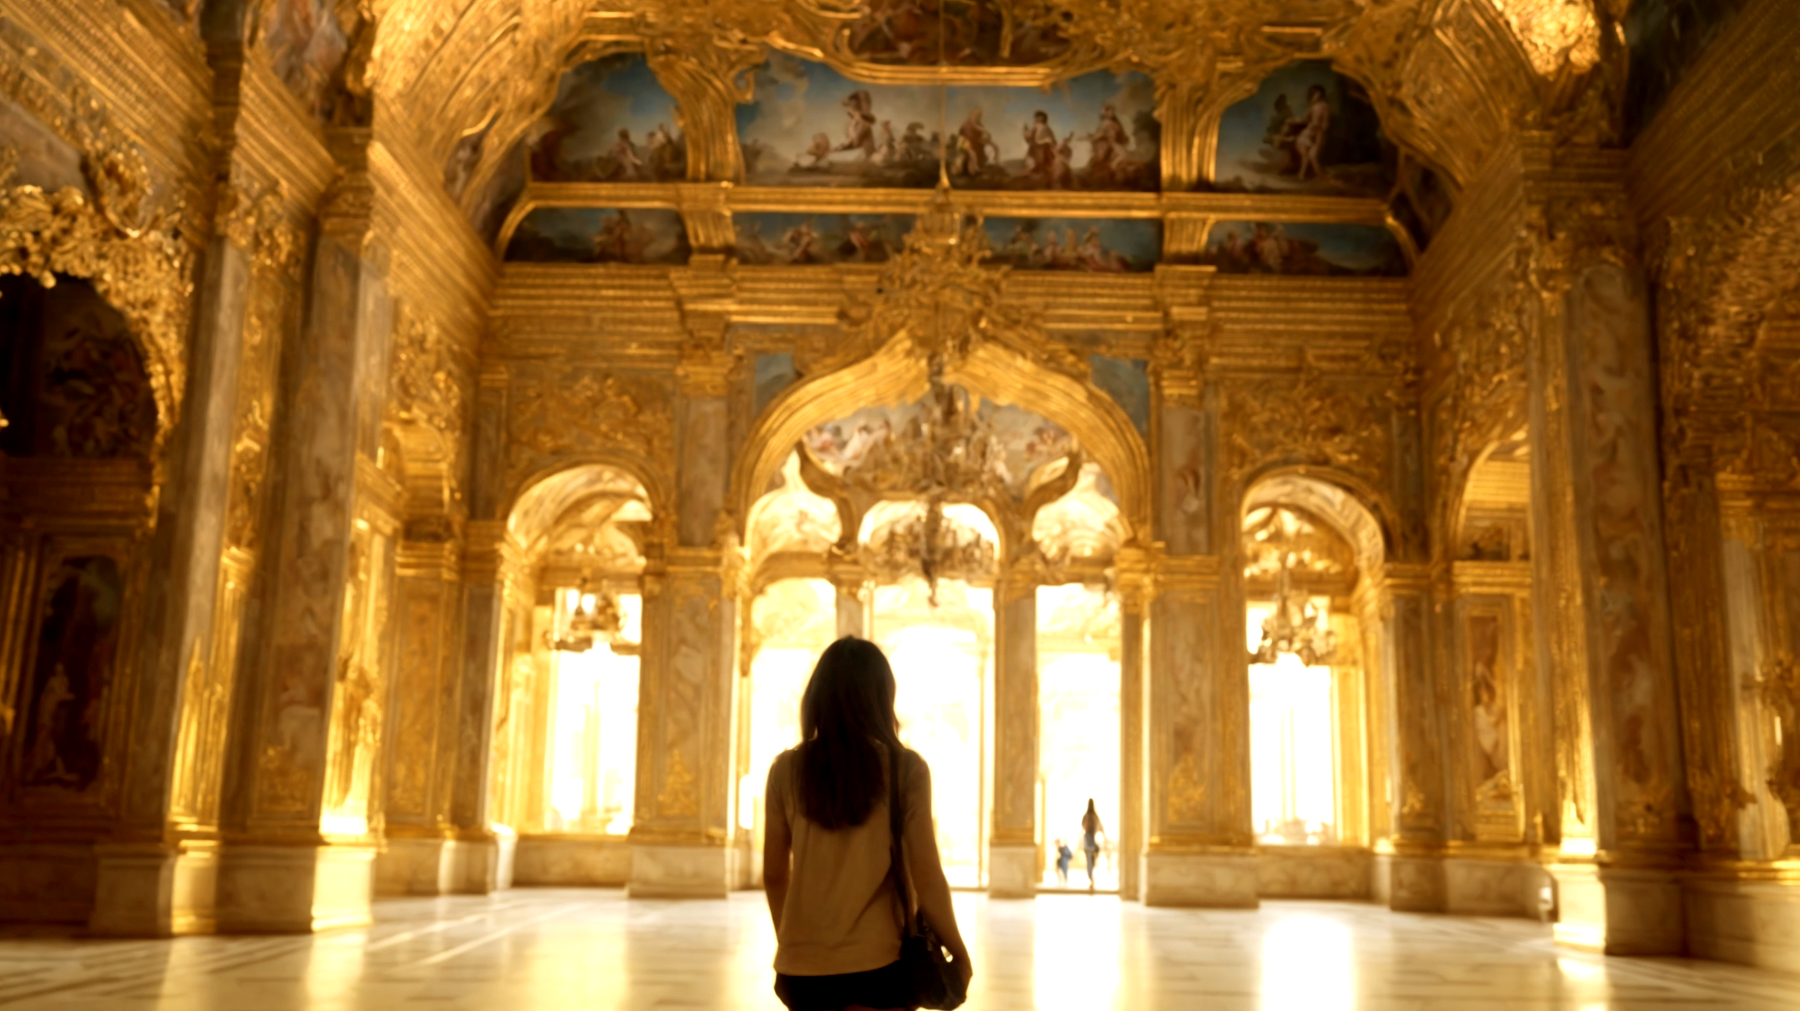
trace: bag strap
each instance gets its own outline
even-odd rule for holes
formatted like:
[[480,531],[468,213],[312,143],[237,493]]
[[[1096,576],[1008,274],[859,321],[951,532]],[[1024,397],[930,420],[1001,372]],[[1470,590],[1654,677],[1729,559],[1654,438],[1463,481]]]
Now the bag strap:
[[909,890],[906,883],[903,843],[904,815],[901,805],[901,792],[899,788],[899,749],[892,745],[886,745],[889,755],[889,767],[890,855],[890,873],[894,883],[894,890],[900,904],[900,912],[907,933],[911,932],[913,920]]

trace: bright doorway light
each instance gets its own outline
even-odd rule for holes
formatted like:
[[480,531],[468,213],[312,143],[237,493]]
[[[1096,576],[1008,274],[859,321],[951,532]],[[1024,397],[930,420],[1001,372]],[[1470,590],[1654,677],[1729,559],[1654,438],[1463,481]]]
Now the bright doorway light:
[[[1274,664],[1249,665],[1252,768],[1252,815],[1259,842],[1268,845],[1331,845],[1338,842],[1335,778],[1332,668],[1325,666],[1306,666],[1297,656],[1283,653]],[[1252,651],[1261,638],[1261,624],[1271,611],[1266,605],[1248,608],[1247,643]],[[1321,597],[1315,601],[1322,615],[1329,602]]]

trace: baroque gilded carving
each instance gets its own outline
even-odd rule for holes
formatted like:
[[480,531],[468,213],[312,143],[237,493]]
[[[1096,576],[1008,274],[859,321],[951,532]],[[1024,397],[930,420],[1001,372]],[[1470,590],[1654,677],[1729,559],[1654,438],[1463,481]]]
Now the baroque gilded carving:
[[1381,487],[1392,457],[1391,405],[1384,389],[1371,389],[1328,379],[1324,371],[1308,356],[1297,375],[1291,373],[1226,383],[1223,416],[1230,462],[1227,473],[1230,485],[1238,488],[1249,473],[1261,467],[1280,464],[1328,466],[1368,482],[1371,487]]
[[508,472],[515,485],[535,467],[561,459],[619,451],[637,457],[654,469],[666,469],[672,458],[673,412],[668,391],[652,381],[610,373],[579,371],[564,373],[548,371],[514,389],[509,407],[507,445]]
[[82,167],[93,196],[69,186],[50,194],[33,185],[13,185],[18,156],[13,148],[0,153],[0,273],[28,275],[46,287],[54,287],[58,273],[87,279],[128,321],[144,352],[144,365],[156,399],[158,446],[173,428],[186,384],[186,338],[192,307],[192,251],[179,234],[180,212],[152,210],[150,178],[140,151],[119,145],[84,150]]
[[1766,781],[1771,792],[1785,807],[1789,825],[1789,851],[1800,849],[1800,662],[1792,654],[1783,653],[1766,663],[1759,677],[1749,686],[1757,692],[1771,725],[1768,735],[1773,756],[1766,771]]

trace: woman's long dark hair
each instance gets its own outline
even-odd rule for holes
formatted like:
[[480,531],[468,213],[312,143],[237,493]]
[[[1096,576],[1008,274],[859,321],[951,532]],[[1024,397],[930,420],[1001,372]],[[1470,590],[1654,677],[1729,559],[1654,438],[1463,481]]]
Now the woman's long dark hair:
[[807,684],[800,707],[803,742],[798,749],[800,812],[826,830],[857,826],[867,820],[886,787],[884,755],[877,743],[899,750],[894,709],[896,684],[892,669],[881,649],[869,641],[847,636],[825,648]]

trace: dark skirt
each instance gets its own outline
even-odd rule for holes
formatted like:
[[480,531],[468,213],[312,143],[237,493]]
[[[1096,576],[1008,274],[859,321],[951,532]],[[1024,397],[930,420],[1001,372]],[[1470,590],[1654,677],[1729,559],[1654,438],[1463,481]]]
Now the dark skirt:
[[912,999],[899,961],[874,970],[855,973],[824,976],[797,976],[776,974],[775,993],[791,1011],[834,1011],[854,1004],[874,1009],[913,1008]]

